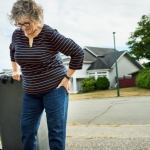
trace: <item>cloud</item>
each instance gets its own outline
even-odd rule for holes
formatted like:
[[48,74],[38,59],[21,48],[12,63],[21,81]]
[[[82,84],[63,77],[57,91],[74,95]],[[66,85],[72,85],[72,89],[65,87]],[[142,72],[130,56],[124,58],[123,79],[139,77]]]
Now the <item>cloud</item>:
[[[86,46],[86,45],[90,46],[101,47],[113,47],[114,45],[113,40],[113,36],[112,32],[116,32],[116,48],[120,50],[124,48],[128,49],[125,43],[127,42],[131,32],[135,30],[137,26],[137,22],[140,21],[142,15],[148,15],[149,11],[150,1],[148,0],[139,1],[135,0],[105,0],[81,0],[83,1],[77,0],[41,0],[36,0],[36,2],[42,5],[44,9],[44,17],[45,23],[58,30],[63,35],[72,39],[82,47]],[[9,45],[11,41],[11,36],[15,28],[9,22],[7,15],[11,10],[13,3],[17,0],[8,0],[3,2],[0,6],[0,13],[1,17],[0,24],[0,38],[1,42],[0,47],[0,69],[11,68],[9,53]]]

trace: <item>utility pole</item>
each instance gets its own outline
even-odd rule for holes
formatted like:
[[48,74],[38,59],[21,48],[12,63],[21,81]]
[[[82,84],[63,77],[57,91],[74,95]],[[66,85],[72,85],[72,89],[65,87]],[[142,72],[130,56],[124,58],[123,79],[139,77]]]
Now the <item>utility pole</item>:
[[118,77],[118,73],[117,60],[117,56],[115,42],[115,32],[113,32],[114,40],[114,48],[115,60],[116,66],[116,70],[117,84],[117,95],[120,96],[119,89],[119,84]]

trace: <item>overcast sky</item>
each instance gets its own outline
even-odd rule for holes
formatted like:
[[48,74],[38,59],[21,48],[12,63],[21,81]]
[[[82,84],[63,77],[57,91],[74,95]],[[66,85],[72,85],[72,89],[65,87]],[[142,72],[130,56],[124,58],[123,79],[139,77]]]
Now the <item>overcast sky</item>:
[[[52,27],[57,29],[63,35],[72,39],[83,48],[85,46],[103,47],[110,48],[114,48],[113,36],[112,32],[116,32],[116,49],[120,51],[123,50],[129,50],[126,44],[131,33],[135,30],[137,26],[137,22],[140,21],[142,15],[148,15],[150,12],[150,0],[141,0],[143,1],[135,0],[36,0],[36,2],[42,6],[44,10],[44,23],[49,25]],[[11,40],[12,33],[16,28],[10,24],[6,14],[10,14],[11,9],[13,4],[16,0],[1,0],[0,11],[0,69],[12,69],[9,52],[9,47]]]

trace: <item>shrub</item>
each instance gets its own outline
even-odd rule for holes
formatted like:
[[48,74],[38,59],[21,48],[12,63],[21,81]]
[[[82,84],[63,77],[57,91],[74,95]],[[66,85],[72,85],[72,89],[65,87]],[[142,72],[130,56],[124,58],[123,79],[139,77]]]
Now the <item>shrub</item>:
[[107,89],[110,85],[110,84],[109,80],[105,77],[98,77],[96,83],[97,90],[98,89]]
[[89,77],[91,78],[85,78],[85,79],[81,81],[81,85],[83,89],[84,92],[88,92],[96,90],[95,89],[95,84],[96,82],[94,77]]
[[136,78],[136,82],[135,82],[137,87],[150,89],[150,68],[146,68],[142,70],[141,70],[137,76]]

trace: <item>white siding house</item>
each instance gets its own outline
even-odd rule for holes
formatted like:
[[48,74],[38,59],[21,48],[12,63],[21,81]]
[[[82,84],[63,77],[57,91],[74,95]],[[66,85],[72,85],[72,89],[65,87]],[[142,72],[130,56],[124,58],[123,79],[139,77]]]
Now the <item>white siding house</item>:
[[[72,84],[71,85],[70,93],[76,93],[82,90],[81,83],[81,81],[85,78],[92,77],[92,75],[96,79],[101,76],[104,76],[108,78],[110,82],[110,87],[108,88],[112,89],[115,88],[115,84],[116,68],[115,62],[114,49],[105,48],[101,48],[85,46],[83,49],[84,49],[84,54],[83,69],[81,70],[76,70],[71,79]],[[136,61],[131,59],[131,57],[128,53],[127,51],[115,51],[117,52],[118,72],[118,76],[121,77],[125,76],[132,72],[138,71],[144,68],[140,63]],[[65,65],[67,69],[69,66],[70,57],[62,55],[61,53],[63,59],[64,65]]]

